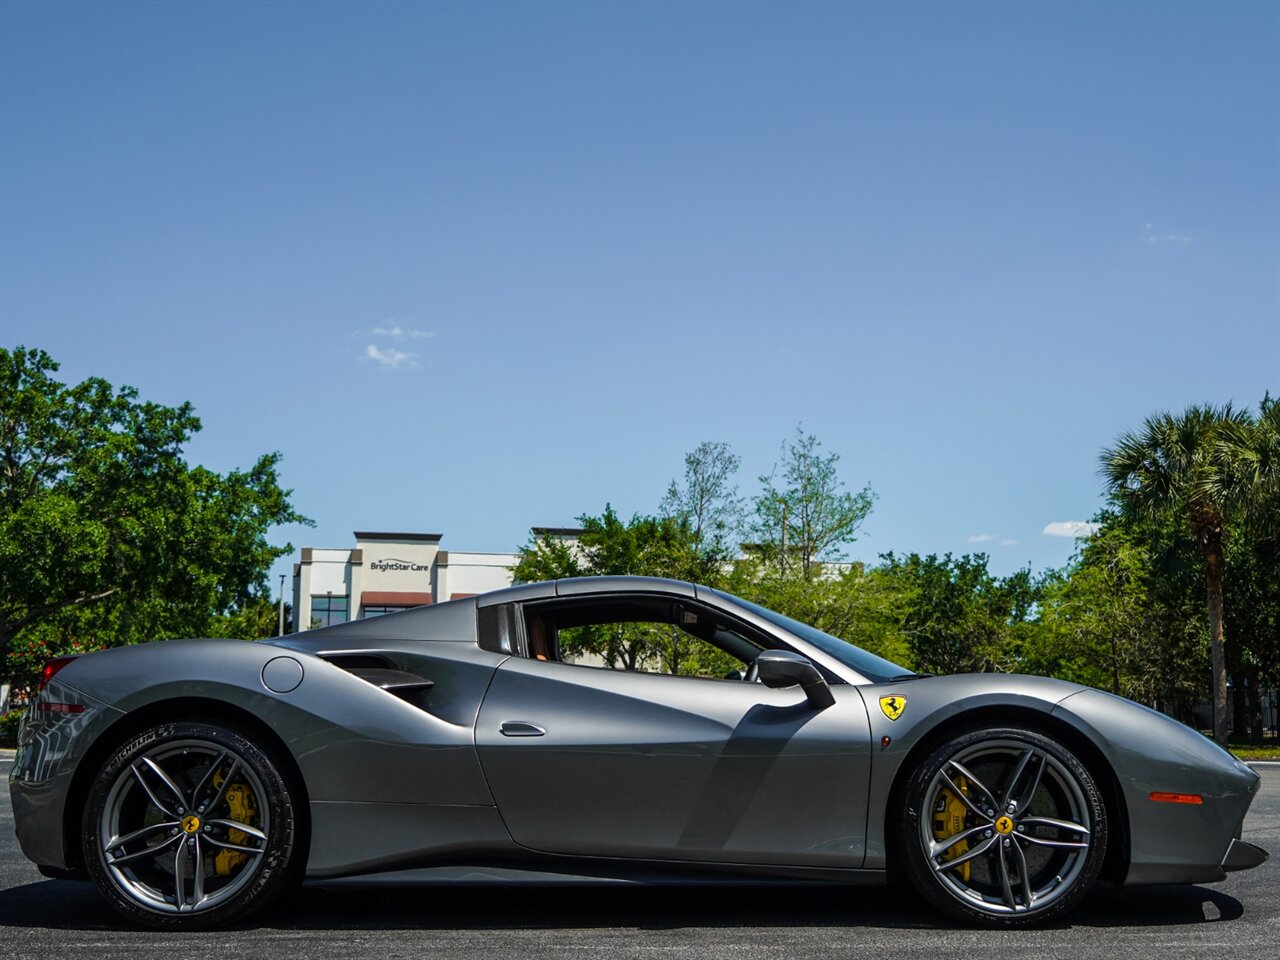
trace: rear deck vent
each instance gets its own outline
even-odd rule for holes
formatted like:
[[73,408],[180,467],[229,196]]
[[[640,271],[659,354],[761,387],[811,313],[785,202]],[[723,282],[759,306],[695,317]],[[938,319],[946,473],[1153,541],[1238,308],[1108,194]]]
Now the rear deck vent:
[[435,682],[420,675],[403,670],[393,657],[378,653],[343,653],[319,653],[320,658],[401,699],[420,709],[427,710],[426,699]]
[[352,671],[360,669],[399,669],[399,664],[390,656],[374,653],[322,653],[317,655],[328,662],[345,670]]

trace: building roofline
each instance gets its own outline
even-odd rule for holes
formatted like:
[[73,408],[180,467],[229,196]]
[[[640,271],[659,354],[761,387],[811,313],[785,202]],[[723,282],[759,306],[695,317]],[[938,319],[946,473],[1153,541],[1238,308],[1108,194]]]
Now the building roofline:
[[378,540],[424,542],[439,542],[443,535],[438,533],[383,532],[361,531],[354,531],[353,535],[358,540]]

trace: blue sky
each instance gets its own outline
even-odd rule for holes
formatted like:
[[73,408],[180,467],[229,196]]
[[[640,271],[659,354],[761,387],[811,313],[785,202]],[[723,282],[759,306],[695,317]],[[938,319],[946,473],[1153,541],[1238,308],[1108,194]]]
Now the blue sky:
[[988,551],[997,572],[1064,563],[1074,542],[1043,533],[1049,523],[1087,519],[1101,504],[1097,451],[1150,413],[1199,401],[1251,404],[1280,387],[1280,11],[1278,3],[1041,4],[205,4],[21,3],[0,4],[0,343],[46,348],[70,381],[97,374],[160,402],[193,401],[205,425],[189,457],[221,471],[281,450],[284,480],[317,529],[280,532],[295,544],[349,546],[352,529],[440,531],[451,549],[513,550],[533,525],[564,525],[610,501],[623,513],[653,510],[686,452],[703,440],[726,440],[742,458],[741,491],[751,493],[799,422],[838,455],[849,487],[870,483],[880,499],[850,557],[871,560],[881,551]]

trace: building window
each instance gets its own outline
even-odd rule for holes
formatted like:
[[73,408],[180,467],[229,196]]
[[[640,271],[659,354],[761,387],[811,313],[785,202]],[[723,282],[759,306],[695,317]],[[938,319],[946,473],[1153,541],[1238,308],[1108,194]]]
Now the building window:
[[314,628],[347,622],[349,618],[349,598],[345,596],[335,596],[331,594],[312,596],[310,628]]
[[412,607],[404,606],[372,605],[366,605],[362,607],[362,618],[369,618],[376,617],[392,613],[397,613],[410,608]]

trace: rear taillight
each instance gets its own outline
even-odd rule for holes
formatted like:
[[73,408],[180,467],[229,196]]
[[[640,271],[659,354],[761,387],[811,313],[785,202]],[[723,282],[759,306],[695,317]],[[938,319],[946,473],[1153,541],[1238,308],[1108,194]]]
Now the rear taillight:
[[71,655],[52,659],[46,662],[41,671],[37,692],[42,691],[51,679],[62,669],[75,659],[77,655]]

